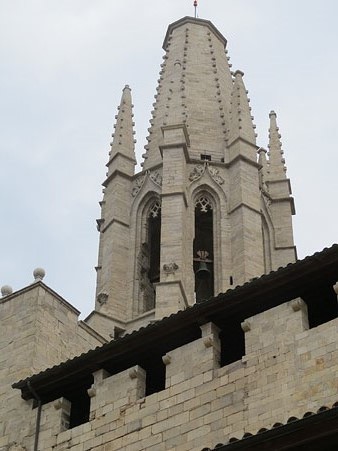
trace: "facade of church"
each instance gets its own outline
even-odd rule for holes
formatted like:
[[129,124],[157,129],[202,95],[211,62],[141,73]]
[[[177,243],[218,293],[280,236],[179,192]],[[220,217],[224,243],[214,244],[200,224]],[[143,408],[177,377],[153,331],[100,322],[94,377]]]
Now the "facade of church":
[[257,145],[250,102],[241,71],[232,72],[223,35],[207,20],[185,17],[169,26],[163,45],[164,53],[141,171],[136,174],[131,90],[127,85],[123,91],[110,150],[98,229],[100,234],[95,309],[84,321],[78,321],[79,312],[43,282],[43,272],[36,269],[34,283],[14,293],[4,286],[0,303],[0,451],[86,451],[141,451],[222,449],[226,450],[335,449],[338,442],[338,394],[338,321],[337,317],[338,245],[297,262],[292,229],[294,205],[286,170],[275,111],[270,112],[269,151]]

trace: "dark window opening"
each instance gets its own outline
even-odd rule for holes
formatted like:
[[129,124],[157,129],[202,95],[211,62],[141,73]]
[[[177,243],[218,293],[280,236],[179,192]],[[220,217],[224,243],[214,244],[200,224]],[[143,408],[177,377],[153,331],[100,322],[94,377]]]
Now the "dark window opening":
[[233,284],[233,276],[230,276],[230,286],[234,285]]
[[162,357],[157,357],[142,363],[141,365],[146,372],[146,385],[145,396],[152,395],[150,394],[156,393],[165,389],[165,382],[166,372],[165,365],[162,360]]
[[148,235],[149,257],[150,261],[148,275],[149,279],[152,284],[160,281],[160,250],[161,228],[161,209],[159,208],[155,214],[157,215],[151,214],[148,219]]
[[221,367],[225,366],[240,360],[245,354],[245,338],[244,333],[241,327],[241,321],[237,320],[226,324],[223,326],[219,336],[221,344],[221,361],[220,363]]
[[202,160],[207,161],[211,161],[211,155],[205,154],[200,154],[201,161]]
[[69,422],[69,429],[76,427],[89,421],[90,411],[90,398],[87,391],[90,388],[94,381],[94,377],[90,377],[86,384],[74,389],[71,393],[64,396],[71,402],[71,406]]
[[193,266],[195,277],[195,290],[196,302],[201,302],[209,298],[214,295],[214,280],[213,257],[213,211],[209,199],[205,196],[201,196],[196,203],[195,210],[195,236],[193,246]]
[[333,319],[338,317],[338,311],[337,296],[330,283],[330,285],[322,287],[318,287],[318,289],[312,289],[310,293],[303,294],[301,298],[306,302],[308,310],[308,315],[309,327],[313,328],[332,320]]
[[161,206],[159,201],[155,201],[149,210],[146,220],[146,242],[142,243],[138,259],[139,263],[139,280],[141,293],[140,298],[141,302],[140,309],[140,313],[146,312],[155,308],[155,288],[154,284],[160,282],[160,251],[161,229]]

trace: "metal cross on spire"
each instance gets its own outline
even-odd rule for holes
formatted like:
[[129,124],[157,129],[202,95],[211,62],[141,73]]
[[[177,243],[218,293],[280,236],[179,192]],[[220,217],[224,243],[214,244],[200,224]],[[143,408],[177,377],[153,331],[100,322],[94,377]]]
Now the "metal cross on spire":
[[195,18],[197,18],[197,12],[198,2],[199,1],[195,0],[194,1],[193,5],[195,9]]

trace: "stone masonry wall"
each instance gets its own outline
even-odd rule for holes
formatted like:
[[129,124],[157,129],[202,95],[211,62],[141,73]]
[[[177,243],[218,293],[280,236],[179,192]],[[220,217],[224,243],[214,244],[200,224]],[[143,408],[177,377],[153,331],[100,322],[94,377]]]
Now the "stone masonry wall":
[[31,434],[35,426],[36,410],[32,411],[31,404],[22,400],[19,392],[11,387],[13,383],[54,365],[87,351],[103,342],[95,333],[90,333],[78,323],[78,314],[80,313],[42,284],[37,283],[0,301],[0,445],[0,451],[7,450],[11,443],[20,442],[22,438]]
[[[338,342],[337,338],[338,318],[313,329],[308,329],[306,304],[299,298],[248,319],[241,325],[245,332],[246,352],[242,359],[219,369],[219,352],[220,346],[217,327],[210,323],[202,326],[202,338],[172,351],[162,357],[166,367],[166,382],[165,389],[144,398],[145,373],[141,368],[135,367],[113,376],[101,371],[94,374],[94,386],[90,389],[91,403],[91,420],[87,423],[70,430],[62,430],[62,418],[69,406],[59,409],[64,400],[55,401],[43,407],[41,438],[45,441],[39,447],[45,451],[62,451],[68,449],[75,451],[123,451],[200,450],[204,447],[211,447],[234,436],[242,437],[245,432],[255,433],[262,427],[270,427],[277,422],[285,423],[290,416],[302,417],[307,410],[316,410],[323,405],[332,405],[337,399]],[[58,420],[46,421],[56,415]],[[60,433],[54,433],[57,426]]]

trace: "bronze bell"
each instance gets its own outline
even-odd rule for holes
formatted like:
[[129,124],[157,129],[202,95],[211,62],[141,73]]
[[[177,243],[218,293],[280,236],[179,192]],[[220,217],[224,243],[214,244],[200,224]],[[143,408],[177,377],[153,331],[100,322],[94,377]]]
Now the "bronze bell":
[[196,277],[199,279],[204,279],[202,280],[209,278],[211,275],[211,271],[208,269],[207,264],[205,261],[200,261],[200,263],[199,267],[196,272]]

